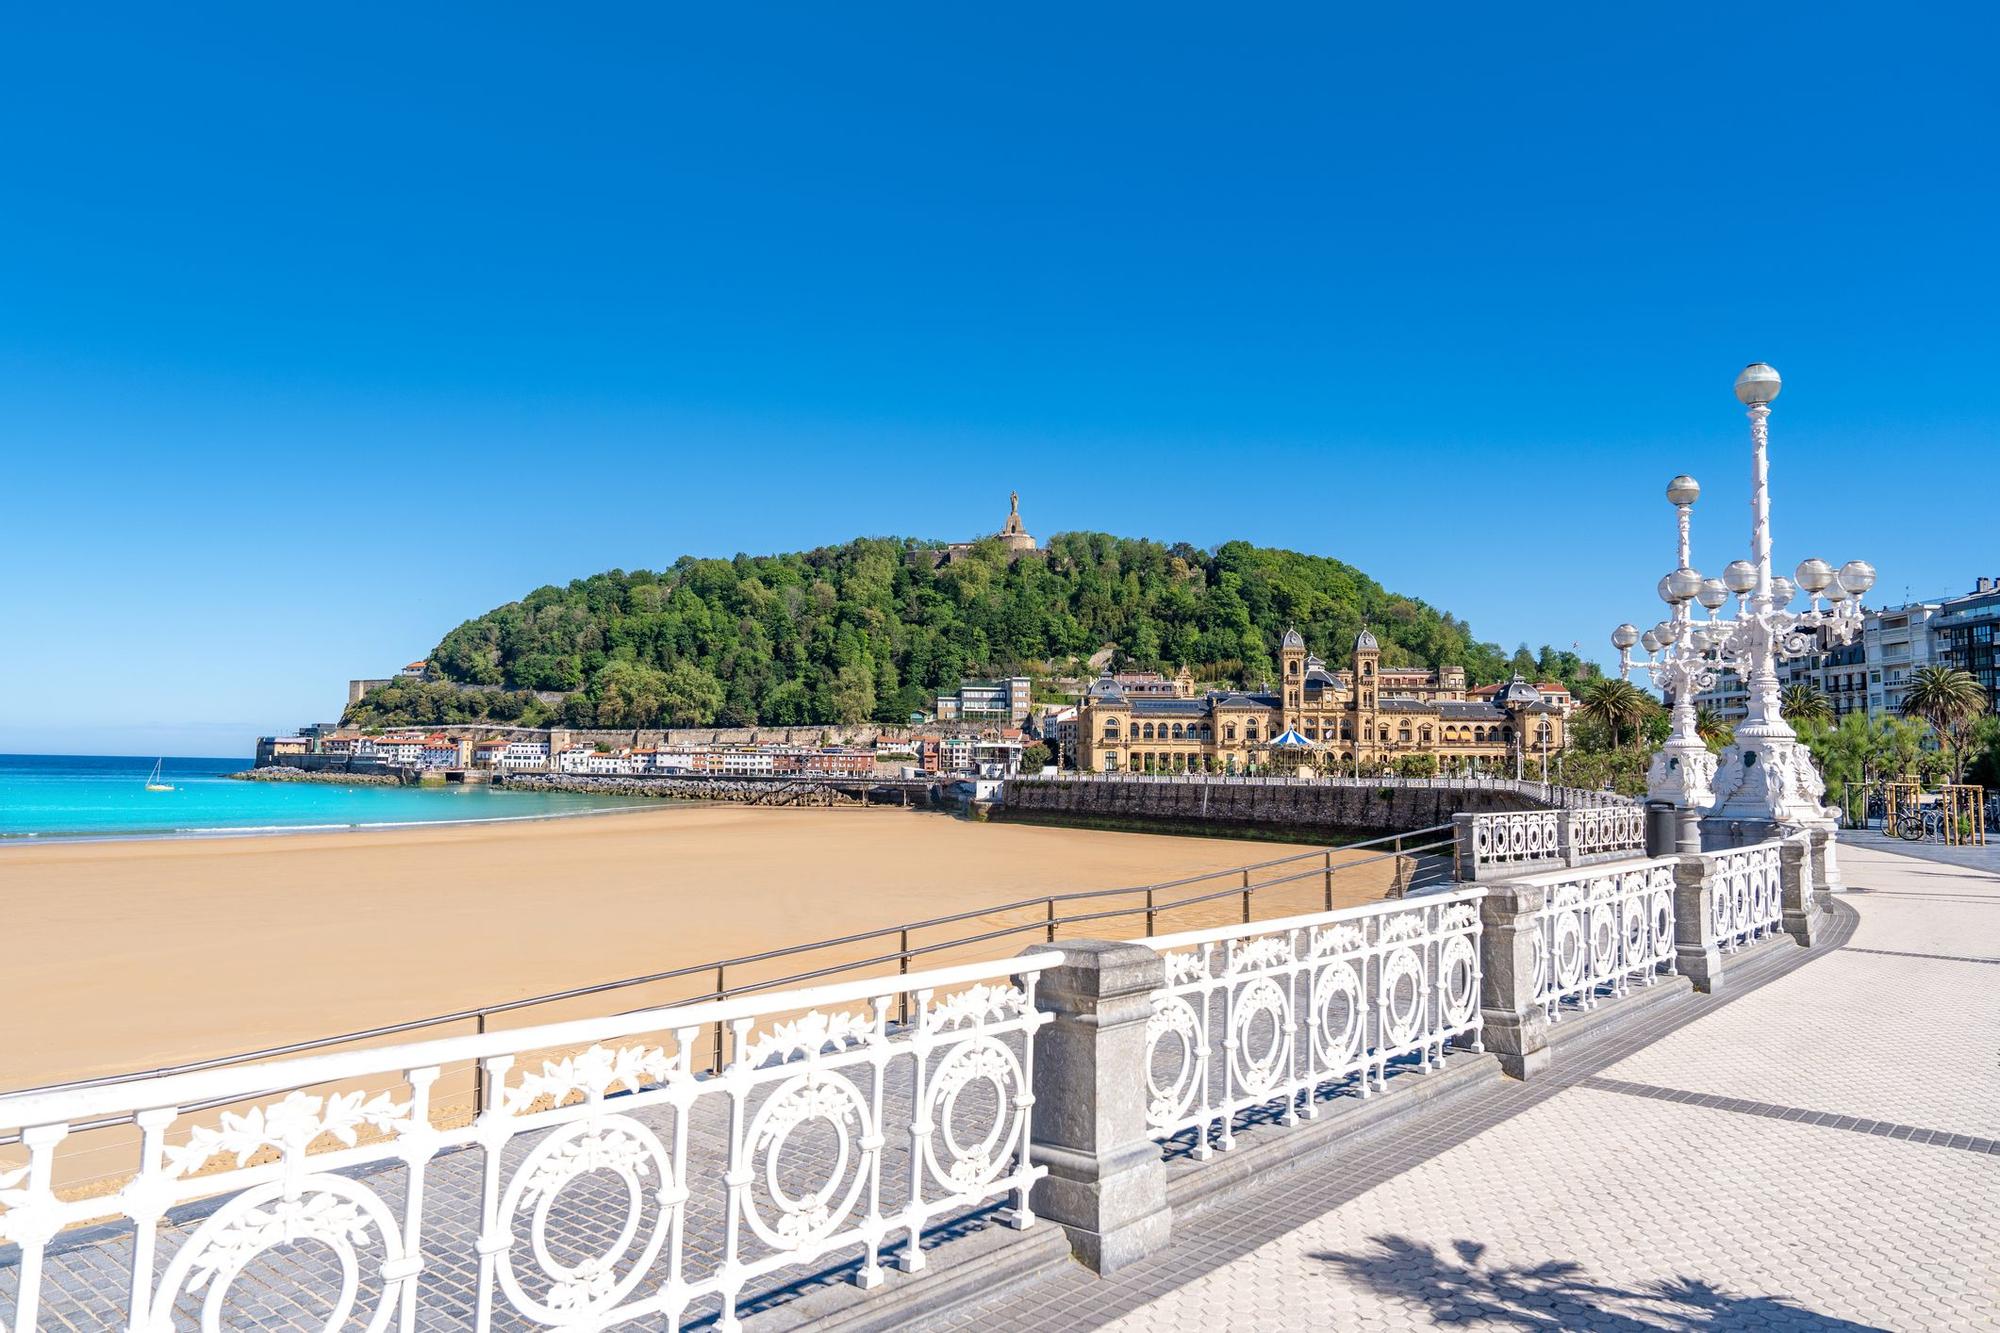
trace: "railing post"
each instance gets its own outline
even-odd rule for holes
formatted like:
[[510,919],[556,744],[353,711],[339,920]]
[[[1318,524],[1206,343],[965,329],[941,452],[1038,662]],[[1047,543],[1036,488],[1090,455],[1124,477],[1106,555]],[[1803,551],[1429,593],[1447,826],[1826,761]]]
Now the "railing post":
[[[909,969],[909,929],[905,927],[899,931],[899,975],[907,976]],[[898,993],[899,1024],[907,1026],[909,1019],[909,993],[905,988]]]
[[1578,812],[1566,809],[1556,812],[1559,846],[1563,864],[1568,867],[1574,867],[1582,863],[1584,855],[1578,844],[1577,830],[1579,817]]
[[[724,1023],[719,1019],[716,1024],[713,1043],[711,1072],[718,1074],[722,1072],[724,1057]],[[715,997],[718,1002],[726,998],[725,967],[719,964],[716,970],[716,992]]]
[[1722,986],[1724,968],[1719,942],[1712,933],[1711,914],[1714,894],[1723,890],[1717,882],[1712,863],[1700,854],[1685,854],[1677,857],[1674,870],[1675,948],[1676,970],[1689,977],[1698,992],[1710,993]]
[[1150,938],[1155,934],[1155,890],[1153,886],[1148,886],[1145,891],[1146,899],[1146,936]]
[[1498,1055],[1503,1072],[1524,1080],[1547,1069],[1553,1059],[1548,1044],[1548,1015],[1536,991],[1535,938],[1543,923],[1540,914],[1546,902],[1546,886],[1517,883],[1502,883],[1491,886],[1481,902],[1481,1033],[1485,1049]]
[[1063,943],[1064,964],[1041,973],[1036,992],[1037,1006],[1054,1016],[1034,1037],[1031,1161],[1049,1173],[1032,1187],[1033,1213],[1063,1226],[1076,1258],[1099,1273],[1111,1272],[1166,1247],[1172,1234],[1161,1147],[1148,1136],[1147,1025],[1151,1015],[1151,994],[1164,985],[1164,962],[1156,952],[1139,944],[1084,940]]
[[1241,873],[1242,883],[1242,921],[1247,925],[1252,919],[1250,872],[1246,867]]
[[1324,910],[1333,911],[1333,867],[1330,850],[1323,853],[1324,873]]
[[1476,816],[1469,813],[1458,813],[1451,816],[1454,827],[1454,878],[1465,883],[1477,882],[1480,876],[1475,851],[1474,833]]
[[1782,906],[1782,928],[1802,947],[1811,947],[1824,922],[1815,891],[1815,880],[1810,833],[1803,832],[1784,838],[1778,847]]
[[1046,940],[1052,944],[1056,938],[1056,923],[1055,902],[1053,897],[1046,900]]
[[[486,1083],[485,1062],[483,1056],[473,1060],[475,1119],[484,1113],[486,1102]],[[483,1036],[486,1032],[486,1013],[482,1010],[477,1013],[475,1020],[477,1035]]]

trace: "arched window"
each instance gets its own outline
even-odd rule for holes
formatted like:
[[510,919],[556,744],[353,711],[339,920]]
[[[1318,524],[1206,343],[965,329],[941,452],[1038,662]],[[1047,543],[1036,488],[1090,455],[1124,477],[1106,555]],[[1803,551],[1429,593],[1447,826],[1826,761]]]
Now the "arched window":
[[1154,739],[1154,726],[1150,722],[1144,724],[1142,733],[1143,739]]
[[1412,738],[1410,726],[1406,723],[1400,725],[1398,736],[1399,741],[1404,744],[1410,743]]
[[1362,674],[1364,678],[1372,677],[1374,673],[1374,667],[1372,662],[1362,662]]
[[1255,719],[1251,719],[1246,722],[1245,727],[1245,734],[1246,740],[1253,741],[1258,740],[1258,726]]
[[1514,731],[1511,724],[1502,728],[1502,739],[1510,743],[1514,737]]
[[1184,739],[1184,729],[1182,724],[1178,723],[1173,723],[1171,730],[1171,735],[1172,739],[1179,740]]
[[1103,730],[1103,736],[1106,741],[1113,741],[1119,739],[1120,732],[1118,719],[1114,717],[1106,720]]
[[1295,677],[1299,674],[1299,663],[1296,659],[1288,663],[1288,674]]

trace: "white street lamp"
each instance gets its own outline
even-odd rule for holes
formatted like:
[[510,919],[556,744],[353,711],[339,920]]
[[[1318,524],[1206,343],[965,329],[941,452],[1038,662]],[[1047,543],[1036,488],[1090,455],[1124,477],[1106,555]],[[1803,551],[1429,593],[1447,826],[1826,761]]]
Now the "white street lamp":
[[[1705,579],[1690,565],[1688,510],[1700,492],[1692,478],[1678,475],[1668,486],[1667,497],[1678,509],[1680,566],[1660,581],[1659,594],[1673,609],[1671,618],[1643,634],[1624,624],[1613,635],[1623,676],[1635,668],[1650,671],[1672,696],[1674,727],[1649,776],[1650,794],[1720,816],[1794,822],[1823,820],[1823,781],[1780,712],[1777,659],[1853,642],[1863,623],[1860,598],[1875,582],[1875,569],[1865,561],[1851,560],[1838,569],[1814,556],[1794,568],[1795,582],[1772,572],[1767,418],[1783,384],[1773,367],[1755,362],[1738,376],[1734,391],[1748,410],[1752,436],[1752,521],[1750,558],[1729,561],[1719,579]],[[1710,686],[1725,668],[1746,681],[1748,713],[1718,765],[1694,733],[1694,693]],[[1690,623],[1689,602],[1697,602],[1711,613],[1708,620]],[[1786,610],[1802,590],[1809,600],[1805,611]],[[1737,600],[1734,616],[1717,616],[1733,594]],[[1630,651],[1637,641],[1647,658],[1634,663]]]

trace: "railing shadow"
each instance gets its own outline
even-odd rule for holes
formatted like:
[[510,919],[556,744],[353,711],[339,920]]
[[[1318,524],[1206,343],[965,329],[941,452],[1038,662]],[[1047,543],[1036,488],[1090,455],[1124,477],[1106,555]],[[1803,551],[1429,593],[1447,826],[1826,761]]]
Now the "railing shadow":
[[1628,1287],[1591,1279],[1581,1263],[1556,1258],[1532,1264],[1486,1264],[1487,1244],[1463,1239],[1452,1241],[1449,1256],[1430,1243],[1392,1235],[1370,1237],[1371,1249],[1360,1253],[1320,1251],[1307,1255],[1328,1265],[1342,1278],[1379,1295],[1421,1305],[1429,1319],[1447,1324],[1531,1329],[1656,1330],[1698,1330],[1774,1327],[1864,1331],[1875,1327],[1814,1312],[1787,1295],[1738,1295],[1700,1279],[1683,1275]]

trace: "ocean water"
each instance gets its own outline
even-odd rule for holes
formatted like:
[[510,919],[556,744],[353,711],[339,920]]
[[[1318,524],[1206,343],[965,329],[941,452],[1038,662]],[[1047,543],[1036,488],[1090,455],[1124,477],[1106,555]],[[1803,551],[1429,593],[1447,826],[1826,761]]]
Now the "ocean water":
[[86,838],[331,830],[579,815],[646,804],[643,799],[497,790],[483,786],[389,787],[235,781],[224,776],[251,766],[244,758],[165,758],[162,781],[173,785],[172,792],[149,792],[144,788],[155,761],[150,757],[0,755],[0,843],[49,838]]

